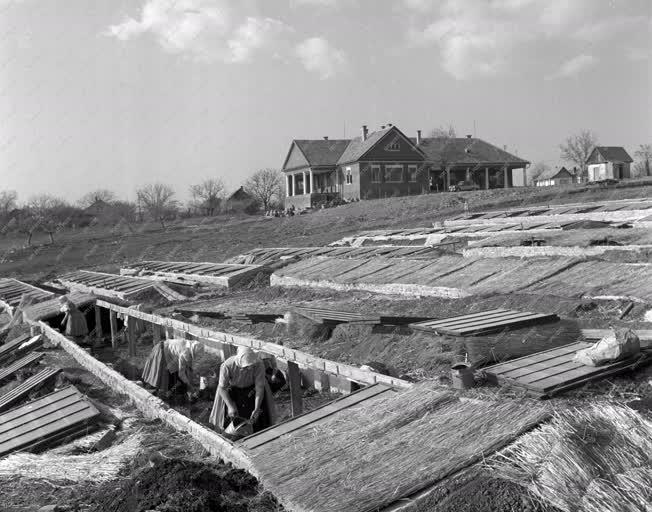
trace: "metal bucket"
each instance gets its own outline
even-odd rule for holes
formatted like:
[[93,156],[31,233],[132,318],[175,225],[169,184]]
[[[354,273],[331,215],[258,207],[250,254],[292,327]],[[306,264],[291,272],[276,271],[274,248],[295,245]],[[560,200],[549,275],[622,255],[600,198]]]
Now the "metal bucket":
[[454,364],[451,368],[451,375],[453,387],[457,389],[468,389],[474,387],[474,376],[472,367],[469,363],[463,362]]

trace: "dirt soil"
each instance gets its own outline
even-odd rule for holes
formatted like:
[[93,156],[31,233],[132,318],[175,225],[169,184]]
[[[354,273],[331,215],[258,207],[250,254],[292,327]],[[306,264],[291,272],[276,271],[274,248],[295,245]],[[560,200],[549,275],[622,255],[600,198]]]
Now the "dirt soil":
[[149,511],[174,512],[269,512],[282,510],[270,493],[259,493],[257,480],[246,472],[224,466],[179,459],[160,459],[153,462],[148,466],[130,473],[129,477],[116,484],[112,482],[97,490],[94,506],[90,510],[94,512],[145,512]]

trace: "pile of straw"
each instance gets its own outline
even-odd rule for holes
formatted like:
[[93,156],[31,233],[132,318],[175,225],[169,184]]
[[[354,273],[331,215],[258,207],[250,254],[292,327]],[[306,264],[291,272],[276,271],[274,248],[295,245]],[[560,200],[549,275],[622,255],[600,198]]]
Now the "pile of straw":
[[429,486],[496,451],[547,417],[546,407],[531,401],[492,402],[461,401],[449,392],[425,383],[401,392],[388,392],[257,448],[251,455],[263,485],[274,494],[285,507],[299,510],[327,512],[345,510],[349,512],[376,510]]
[[99,452],[77,455],[65,455],[46,453],[39,455],[24,453],[17,453],[0,460],[0,478],[7,477],[19,477],[31,480],[46,480],[50,482],[66,483],[73,482],[92,482],[107,481],[116,478],[121,468],[132,460],[141,447],[142,435],[133,435],[124,441]]
[[566,512],[608,512],[649,511],[652,500],[652,423],[628,408],[608,405],[594,405],[585,409],[577,409],[556,413],[553,421],[526,435],[497,455],[491,465],[500,475],[525,487],[538,499],[549,503]]

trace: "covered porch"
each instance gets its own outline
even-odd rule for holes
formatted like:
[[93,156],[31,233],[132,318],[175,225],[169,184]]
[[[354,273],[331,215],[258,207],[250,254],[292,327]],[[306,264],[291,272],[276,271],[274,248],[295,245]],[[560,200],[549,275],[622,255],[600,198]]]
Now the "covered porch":
[[328,202],[340,197],[339,184],[337,180],[337,172],[335,168],[321,169],[311,169],[286,173],[286,193],[285,204],[286,208],[293,206],[296,208],[309,208],[321,203]]
[[460,182],[464,182],[468,185],[473,186],[480,190],[485,190],[499,188],[511,188],[519,185],[515,185],[514,174],[515,169],[521,170],[524,174],[525,170],[522,165],[517,166],[511,165],[488,165],[478,165],[474,166],[464,165],[451,165],[443,169],[431,169],[432,190],[437,191],[448,191],[451,186],[456,185]]

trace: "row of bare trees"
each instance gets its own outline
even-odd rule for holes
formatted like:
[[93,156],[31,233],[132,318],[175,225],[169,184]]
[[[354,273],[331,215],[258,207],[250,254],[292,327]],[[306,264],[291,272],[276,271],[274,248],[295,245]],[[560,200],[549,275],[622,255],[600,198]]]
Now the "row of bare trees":
[[210,178],[190,187],[190,199],[185,210],[172,186],[162,183],[152,183],[143,186],[136,191],[136,202],[119,200],[111,190],[99,189],[85,195],[74,205],[53,195],[43,194],[32,197],[22,204],[18,203],[18,194],[14,191],[0,191],[0,235],[11,233],[21,233],[25,238],[25,244],[30,246],[34,233],[46,233],[53,244],[57,232],[65,228],[87,227],[96,223],[114,227],[123,224],[134,233],[133,224],[147,220],[158,222],[165,228],[166,222],[179,216],[213,216],[222,211],[256,211],[261,207],[267,210],[282,199],[282,174],[274,169],[262,169],[254,174],[247,180],[239,197],[227,202],[226,187],[220,178]]

